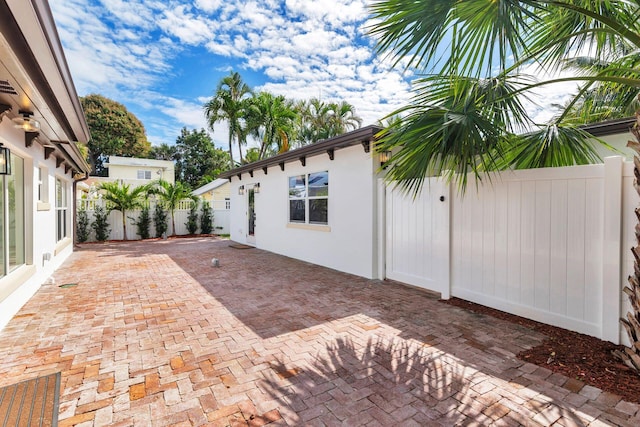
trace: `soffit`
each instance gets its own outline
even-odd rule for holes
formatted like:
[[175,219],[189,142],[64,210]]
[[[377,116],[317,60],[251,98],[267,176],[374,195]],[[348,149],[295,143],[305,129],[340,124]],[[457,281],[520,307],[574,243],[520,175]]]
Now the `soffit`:
[[[15,90],[0,90],[0,103],[9,104],[13,109],[8,113],[9,119],[18,116],[18,110],[32,111],[34,116],[41,124],[40,134],[37,140],[42,144],[54,143],[65,159],[75,165],[79,171],[89,171],[90,167],[72,142],[78,140],[83,143],[88,140],[88,130],[81,108],[78,115],[73,99],[80,106],[74,87],[70,92],[65,85],[64,80],[56,68],[52,68],[52,53],[42,49],[44,36],[39,25],[32,22],[29,28],[29,39],[40,39],[40,43],[28,45],[23,33],[16,30],[17,20],[13,20],[11,15],[15,9],[19,11],[24,25],[29,13],[34,20],[35,10],[29,1],[11,2],[0,2],[0,81],[7,82],[1,87]],[[10,12],[7,3],[14,3]],[[36,55],[42,56],[36,61]],[[35,52],[31,51],[34,45]]]

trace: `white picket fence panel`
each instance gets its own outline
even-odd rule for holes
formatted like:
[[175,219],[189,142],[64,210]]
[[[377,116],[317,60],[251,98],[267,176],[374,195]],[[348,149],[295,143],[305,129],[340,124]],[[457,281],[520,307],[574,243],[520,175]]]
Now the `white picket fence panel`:
[[572,168],[562,173],[553,169],[540,170],[535,173],[507,173],[494,180],[493,184],[470,189],[465,196],[454,201],[452,212],[452,264],[451,289],[452,295],[527,317],[597,336],[602,334],[602,314],[601,293],[603,274],[604,167],[597,165]]
[[[451,295],[507,312],[615,342],[628,342],[618,320],[630,308],[621,290],[633,268],[633,258],[628,249],[635,244],[634,227],[637,221],[633,211],[640,201],[633,187],[633,164],[624,162],[620,156],[606,159],[604,164],[572,167],[514,171],[492,176],[477,187],[472,182],[463,197],[451,190],[449,241],[433,247],[431,253],[450,252],[449,289]],[[387,220],[394,218],[387,213]]]
[[[186,225],[192,201],[188,200],[184,200],[179,203],[177,208],[174,213],[176,235],[187,235],[188,233]],[[213,208],[213,234],[229,234],[230,210],[226,209],[217,209]],[[109,240],[124,240],[124,235],[122,217],[121,211],[112,210],[108,215],[108,221],[110,229]],[[78,209],[85,209],[91,222],[93,222],[95,209],[96,206],[108,207],[108,203],[101,199],[88,200],[84,199],[78,201]],[[127,220],[127,240],[137,240],[141,238],[136,233],[137,229],[135,223],[138,219],[141,212],[140,210],[126,212]],[[172,235],[172,226],[171,213],[167,212],[167,220],[168,226],[167,235]],[[150,236],[155,238],[155,227],[152,219],[150,226]],[[95,233],[91,228],[89,242],[95,241]],[[151,211],[150,213],[153,217],[153,211],[155,207],[154,202],[149,202]],[[199,205],[197,212],[200,217],[201,209]],[[216,207],[224,206],[216,203]]]

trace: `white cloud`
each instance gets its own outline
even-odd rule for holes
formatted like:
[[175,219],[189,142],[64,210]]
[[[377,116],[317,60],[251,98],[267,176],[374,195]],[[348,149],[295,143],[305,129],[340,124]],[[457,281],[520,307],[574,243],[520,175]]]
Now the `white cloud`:
[[[58,30],[64,45],[66,57],[74,77],[74,81],[80,93],[98,92],[108,95],[117,93],[120,88],[135,88],[150,84],[170,68],[169,62],[171,46],[165,43],[152,43],[147,33],[139,27],[131,28],[122,27],[125,23],[138,21],[127,17],[130,12],[121,2],[114,2],[107,11],[100,5],[87,4],[84,0],[51,0],[50,4],[57,22]],[[106,22],[116,21],[107,13],[110,11],[123,11],[123,21],[118,21],[117,26]],[[134,2],[130,8],[141,13],[152,9]],[[148,23],[141,23],[145,28]]]
[[309,19],[309,20],[322,21],[329,25],[339,27],[346,23],[359,21],[363,19],[367,16],[365,1],[334,0],[328,5],[326,2],[302,0],[286,0],[286,4],[287,8],[293,16]]
[[198,16],[191,14],[186,11],[186,6],[179,6],[173,9],[165,11],[163,18],[159,19],[157,23],[160,28],[168,34],[172,35],[178,38],[180,42],[192,45],[197,45],[211,40],[214,36],[211,26],[211,22]]
[[219,9],[223,3],[222,0],[196,0],[195,3],[196,7],[206,12],[210,13],[215,11]]
[[126,1],[120,0],[101,0],[101,6],[112,14],[118,16],[119,24],[126,26],[136,26],[134,27],[149,29],[152,25],[151,21],[147,18],[150,16],[154,16],[155,10],[162,7],[160,3],[150,2],[137,0],[130,0]]
[[[564,81],[540,86],[533,90],[529,97],[530,99],[524,102],[525,109],[530,112],[531,116],[535,123],[542,124],[547,122],[559,113],[558,105],[563,105],[571,99],[571,94],[576,93],[579,83],[574,81]],[[524,67],[521,74],[533,77],[537,81],[546,81],[555,78],[571,77],[572,73],[564,71],[552,73],[546,71],[534,64]]]

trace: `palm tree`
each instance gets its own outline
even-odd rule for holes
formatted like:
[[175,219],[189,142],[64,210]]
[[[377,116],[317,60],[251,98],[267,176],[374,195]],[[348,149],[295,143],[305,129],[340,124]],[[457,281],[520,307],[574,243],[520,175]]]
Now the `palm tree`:
[[290,148],[289,140],[294,128],[294,124],[297,114],[293,107],[293,103],[281,95],[276,96],[268,92],[260,92],[251,99],[251,105],[247,117],[248,129],[256,138],[260,140],[259,158],[262,159],[271,155],[288,151]]
[[228,122],[229,138],[229,152],[232,168],[234,164],[232,149],[234,137],[237,137],[237,142],[240,154],[240,159],[242,159],[241,139],[240,135],[243,115],[247,105],[243,98],[252,92],[250,87],[242,81],[240,74],[236,72],[231,72],[228,76],[224,77],[218,84],[214,97],[204,105],[205,115],[207,119],[209,127],[213,132],[215,123],[224,120]]
[[128,240],[126,224],[127,216],[127,211],[133,210],[142,206],[143,200],[149,190],[149,186],[139,186],[132,189],[130,184],[126,184],[119,181],[105,182],[99,186],[99,190],[104,190],[104,199],[110,202],[108,206],[109,211],[114,210],[120,211],[122,215],[123,232],[124,240]]
[[297,134],[300,145],[304,145],[313,143],[340,135],[350,130],[358,129],[361,125],[362,119],[355,114],[355,107],[344,100],[337,103],[327,103],[317,98],[312,98],[307,101],[301,101],[296,104],[294,108],[298,115],[297,124],[298,129]]
[[330,133],[329,137],[334,137],[355,129],[361,128],[362,123],[362,119],[356,115],[355,108],[354,106],[343,100],[338,103],[329,103],[329,109],[331,110],[330,123]]
[[154,182],[151,193],[159,197],[165,206],[171,213],[172,229],[172,236],[176,236],[175,219],[175,211],[182,200],[189,199],[196,204],[199,198],[191,194],[191,190],[181,182],[177,182],[172,184],[164,180],[159,180]]
[[[413,99],[410,104],[393,113],[403,117],[383,131],[378,149],[386,151],[396,149],[388,165],[388,179],[398,181],[405,190],[418,193],[427,173],[440,174],[457,183],[464,191],[468,171],[480,179],[482,173],[509,167],[522,168],[590,163],[598,157],[587,136],[576,127],[577,110],[594,111],[605,108],[622,115],[637,97],[640,84],[640,19],[640,2],[624,0],[585,0],[521,1],[493,0],[441,1],[379,0],[370,5],[374,24],[368,30],[376,39],[379,53],[387,55],[398,65],[415,69],[422,77],[415,82]],[[575,96],[548,123],[534,124],[522,101],[538,87],[556,81],[574,81],[580,84]],[[621,321],[634,345],[618,355],[628,365],[640,371],[640,236],[638,232],[639,246],[633,250],[636,261],[635,270],[626,289],[634,311]],[[592,64],[573,76],[539,81],[520,74],[525,65],[534,63],[551,73],[567,65],[575,65],[586,50]],[[637,151],[635,175],[640,181],[640,142],[629,144]],[[634,129],[635,138],[640,139],[640,113],[636,113],[639,122]]]
[[149,154],[149,158],[160,160],[166,160],[171,161],[176,160],[178,153],[175,145],[170,145],[166,143],[162,143],[157,146],[152,146]]

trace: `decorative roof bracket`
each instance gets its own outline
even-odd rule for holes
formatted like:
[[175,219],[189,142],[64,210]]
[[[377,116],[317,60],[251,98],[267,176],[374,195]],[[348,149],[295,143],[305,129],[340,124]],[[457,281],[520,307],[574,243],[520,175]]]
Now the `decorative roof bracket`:
[[29,148],[30,147],[32,146],[34,140],[39,136],[39,132],[25,132],[25,147]]
[[329,149],[328,148],[327,153],[328,155],[330,160],[332,161],[334,160],[334,156],[335,152],[333,148]]
[[364,140],[366,141],[362,141],[362,145],[365,153],[369,153],[370,151],[370,141],[368,140]]

